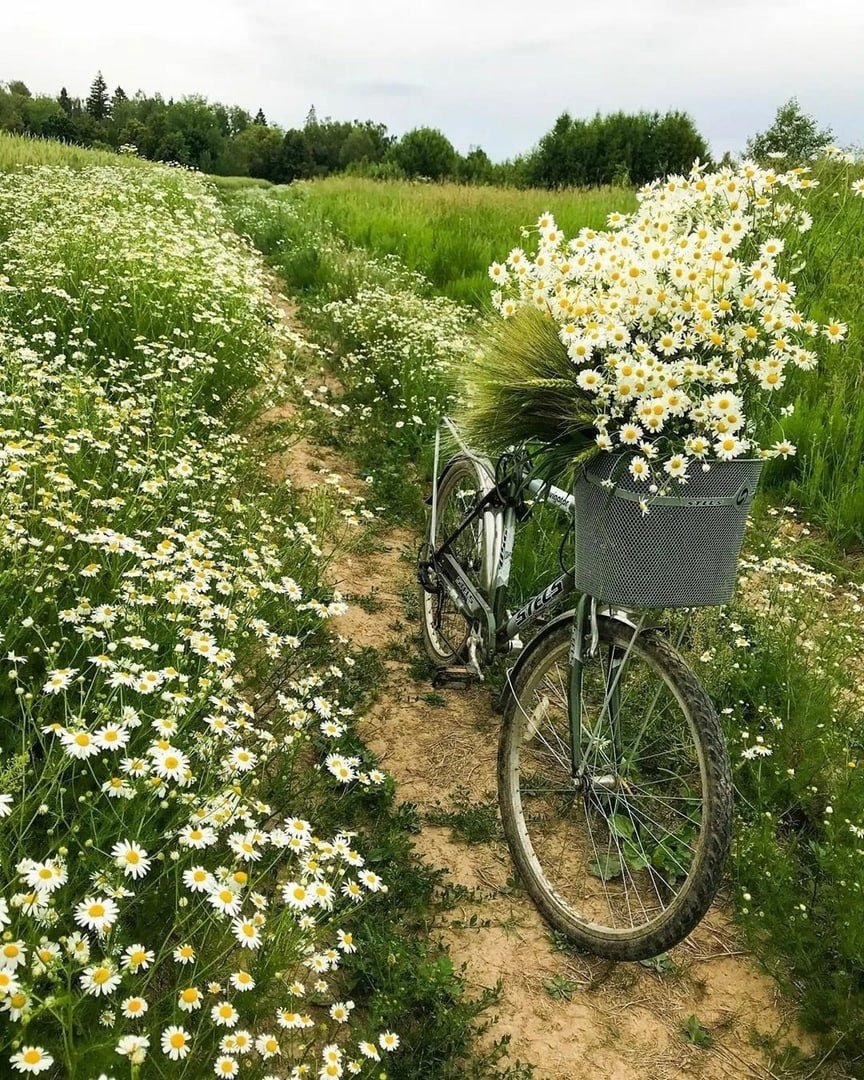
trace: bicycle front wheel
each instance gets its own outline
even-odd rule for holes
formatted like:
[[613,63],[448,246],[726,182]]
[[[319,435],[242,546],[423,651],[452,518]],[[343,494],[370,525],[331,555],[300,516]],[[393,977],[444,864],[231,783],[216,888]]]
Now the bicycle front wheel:
[[525,886],[546,920],[576,943],[598,955],[623,961],[653,957],[685,938],[705,914],[719,886],[731,840],[732,785],[728,758],[718,719],[706,692],[679,655],[666,643],[612,618],[599,618],[599,642],[593,657],[585,640],[578,747],[574,759],[568,705],[572,619],[549,628],[534,645],[505,709],[498,753],[499,800],[507,843]]

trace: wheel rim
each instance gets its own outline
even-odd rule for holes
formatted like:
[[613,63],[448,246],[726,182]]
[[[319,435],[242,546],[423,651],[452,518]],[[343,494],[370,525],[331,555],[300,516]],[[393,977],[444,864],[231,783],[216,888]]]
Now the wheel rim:
[[565,640],[549,653],[545,663],[529,677],[519,694],[509,751],[511,797],[522,851],[535,882],[557,909],[595,935],[623,939],[647,932],[669,919],[680,904],[702,860],[707,812],[707,773],[701,746],[688,710],[672,680],[642,650],[632,649],[625,659],[627,643],[600,642],[597,657],[584,659],[581,750],[585,776],[575,782],[572,776],[567,699],[569,642]]
[[[437,656],[447,662],[464,657],[471,628],[443,588],[435,592],[422,591],[423,614],[429,642]],[[436,518],[436,535],[431,540],[431,545],[436,548],[441,541],[453,532],[483,496],[478,478],[473,469],[461,468],[449,475],[439,493]],[[453,544],[452,553],[475,586],[480,587],[483,568],[485,537],[484,518],[480,515]]]

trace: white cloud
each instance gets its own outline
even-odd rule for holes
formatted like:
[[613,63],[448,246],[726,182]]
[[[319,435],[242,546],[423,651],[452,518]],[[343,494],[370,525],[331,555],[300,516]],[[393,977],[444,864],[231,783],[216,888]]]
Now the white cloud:
[[260,104],[270,120],[289,126],[300,124],[313,101],[320,115],[379,119],[397,133],[422,123],[441,127],[462,150],[479,142],[496,158],[529,149],[564,108],[579,116],[597,111],[680,108],[690,112],[716,152],[740,148],[749,134],[769,123],[777,105],[793,94],[844,142],[862,141],[860,112],[864,75],[858,56],[864,35],[864,5],[858,0],[660,0],[549,0],[541,7],[518,0],[286,0],[150,0],[134,6],[100,0],[40,0],[4,14],[4,33],[0,43],[0,76],[23,79],[35,91],[56,93],[64,82],[71,93],[83,95],[98,67],[111,85],[174,96],[195,92],[255,110]]

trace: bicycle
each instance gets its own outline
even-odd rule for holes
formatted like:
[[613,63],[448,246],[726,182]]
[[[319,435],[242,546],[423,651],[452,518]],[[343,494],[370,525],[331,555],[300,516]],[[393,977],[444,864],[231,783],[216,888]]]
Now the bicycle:
[[713,704],[692,670],[642,613],[607,607],[585,594],[576,594],[576,604],[547,621],[523,649],[519,635],[574,594],[575,567],[565,570],[511,615],[506,606],[515,531],[530,512],[527,499],[545,502],[573,516],[574,496],[532,474],[529,453],[516,448],[494,464],[465,445],[451,421],[444,420],[461,448],[438,476],[439,432],[427,535],[418,560],[423,640],[435,667],[454,681],[481,679],[494,657],[520,650],[504,685],[497,763],[498,797],[505,836],[517,870],[531,898],[549,924],[587,951],[616,960],[641,960],[662,953],[688,935],[706,913],[718,889],[731,843],[732,781],[724,738]]

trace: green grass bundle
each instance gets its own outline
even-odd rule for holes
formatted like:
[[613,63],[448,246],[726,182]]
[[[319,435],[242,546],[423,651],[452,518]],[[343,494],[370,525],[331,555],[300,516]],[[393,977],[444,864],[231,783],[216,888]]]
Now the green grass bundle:
[[536,309],[524,306],[508,319],[496,319],[484,325],[479,334],[477,359],[463,372],[464,404],[458,420],[470,443],[493,455],[516,443],[531,443],[537,447],[554,472],[563,472],[571,465],[597,452],[596,405],[577,382],[578,373],[558,335],[558,327],[552,318]]

